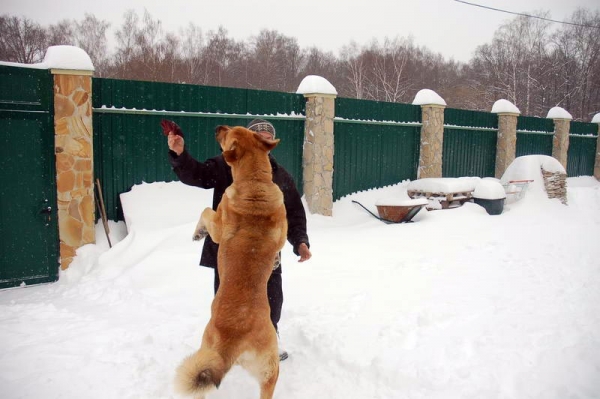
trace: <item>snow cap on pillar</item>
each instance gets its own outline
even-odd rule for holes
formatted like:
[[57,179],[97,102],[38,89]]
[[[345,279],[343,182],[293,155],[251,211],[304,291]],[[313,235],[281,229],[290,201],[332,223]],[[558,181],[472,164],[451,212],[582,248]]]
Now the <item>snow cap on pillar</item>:
[[414,105],[434,105],[445,106],[447,105],[444,99],[440,96],[434,91],[429,89],[422,89],[416,94],[414,99],[412,103]]
[[557,119],[572,120],[572,116],[569,112],[564,109],[560,107],[554,107],[549,110],[549,111],[546,118],[551,119]]
[[495,102],[493,106],[491,111],[492,113],[501,114],[515,114],[520,115],[521,113],[519,109],[514,104],[509,101],[505,99],[500,99]]
[[335,88],[329,81],[324,78],[320,76],[314,75],[307,75],[301,82],[296,92],[298,94],[303,94],[305,97],[315,95],[333,96],[334,98],[338,94]]
[[90,73],[94,71],[94,67],[90,57],[84,50],[78,47],[67,45],[50,46],[46,51],[43,63],[48,68],[54,70],[86,71]]
[[596,113],[592,119],[591,123],[596,123],[600,124],[600,113]]

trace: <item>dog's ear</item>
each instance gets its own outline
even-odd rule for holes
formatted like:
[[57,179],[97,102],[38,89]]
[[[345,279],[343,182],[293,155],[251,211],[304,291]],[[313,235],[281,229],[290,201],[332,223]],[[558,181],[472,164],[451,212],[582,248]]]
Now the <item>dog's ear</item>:
[[259,143],[266,151],[270,151],[274,149],[277,146],[280,141],[280,139],[275,139],[273,140],[267,139],[258,134],[254,134],[255,138],[257,139]]
[[227,133],[232,129],[228,126],[224,125],[220,125],[216,127],[215,136],[217,141],[221,146],[223,148],[224,141],[227,135]]
[[234,162],[238,160],[240,155],[240,150],[239,148],[237,139],[233,139],[228,148],[227,149],[223,148],[223,156],[226,162],[230,163]]

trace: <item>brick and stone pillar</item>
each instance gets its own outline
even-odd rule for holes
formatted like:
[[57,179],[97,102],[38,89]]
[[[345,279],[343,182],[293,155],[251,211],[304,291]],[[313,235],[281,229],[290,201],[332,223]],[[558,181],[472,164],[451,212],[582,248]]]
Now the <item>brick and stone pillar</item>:
[[296,93],[303,94],[306,99],[306,113],[303,154],[303,185],[305,197],[310,213],[331,216],[333,207],[333,178],[334,134],[335,100],[337,93],[334,87],[324,78],[317,76],[307,76],[300,85]]
[[438,94],[431,90],[427,89],[423,89],[417,93],[413,102],[414,105],[420,105],[422,110],[422,123],[420,143],[420,149],[419,166],[417,174],[417,178],[442,178],[443,152],[444,114],[446,103]]
[[74,258],[76,249],[84,245],[95,242],[95,217],[92,120],[92,70],[59,69],[51,68],[54,79],[54,114],[58,217],[60,245],[61,268],[66,270]]
[[593,117],[592,122],[592,123],[596,123],[598,126],[598,135],[596,147],[595,165],[594,168],[594,177],[598,180],[600,180],[600,112]]
[[492,108],[492,113],[498,114],[498,129],[495,174],[495,178],[501,178],[508,167],[515,159],[516,153],[517,127],[518,117],[520,113],[519,109],[513,104],[506,100],[497,100]]
[[558,107],[554,107],[549,112],[547,118],[553,119],[555,128],[554,131],[552,156],[560,162],[565,169],[567,168],[567,163],[569,142],[570,122],[572,120],[572,116],[565,109]]

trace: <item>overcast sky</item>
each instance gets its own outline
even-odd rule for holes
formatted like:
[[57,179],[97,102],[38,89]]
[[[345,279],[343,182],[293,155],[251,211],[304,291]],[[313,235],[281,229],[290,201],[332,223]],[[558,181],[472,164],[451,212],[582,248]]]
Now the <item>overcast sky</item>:
[[[275,30],[284,35],[297,38],[301,48],[316,46],[322,50],[332,51],[337,55],[342,46],[354,41],[361,45],[367,44],[373,39],[379,39],[412,36],[415,43],[442,54],[447,58],[467,62],[478,45],[489,43],[497,27],[517,16],[472,6],[450,0],[302,0],[291,2],[283,0],[131,0],[1,0],[0,13],[15,16],[25,16],[45,26],[66,19],[82,20],[86,12],[111,23],[110,36],[122,25],[124,11],[132,9],[142,16],[145,8],[156,19],[162,20],[164,30],[176,33],[191,22],[201,27],[204,32],[223,26],[235,40],[245,40],[265,29]],[[550,11],[552,19],[565,20],[579,7],[595,11],[600,10],[600,0],[468,0],[469,2],[516,12]]]

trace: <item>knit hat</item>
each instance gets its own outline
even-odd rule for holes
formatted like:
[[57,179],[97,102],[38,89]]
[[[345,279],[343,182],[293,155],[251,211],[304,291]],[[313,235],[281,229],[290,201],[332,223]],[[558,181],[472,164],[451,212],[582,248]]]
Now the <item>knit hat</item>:
[[254,119],[247,125],[247,129],[257,133],[260,132],[268,132],[275,138],[276,134],[275,129],[271,123],[265,120],[261,119]]

